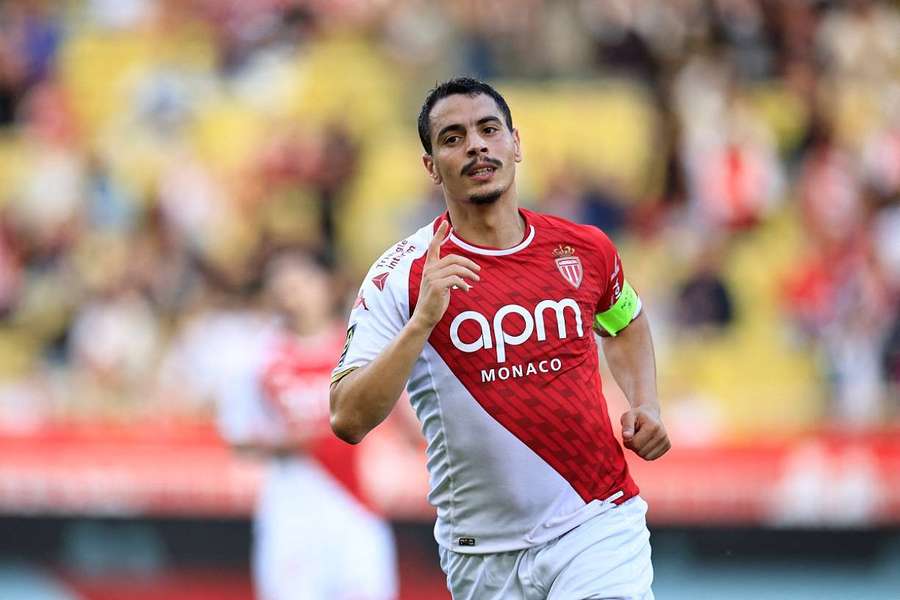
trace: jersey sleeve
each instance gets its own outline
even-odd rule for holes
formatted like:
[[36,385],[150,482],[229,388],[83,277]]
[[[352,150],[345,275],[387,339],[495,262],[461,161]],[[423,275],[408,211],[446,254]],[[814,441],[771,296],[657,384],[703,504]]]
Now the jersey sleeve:
[[[357,368],[364,366],[376,358],[381,351],[385,349],[400,332],[409,319],[409,274],[416,247],[402,243],[379,259],[368,272],[360,288],[349,317],[346,339],[339,361],[332,373],[331,382],[334,383]],[[400,259],[396,260],[400,246]]]
[[624,328],[639,315],[642,309],[642,304],[634,289],[625,278],[623,265],[618,252],[611,240],[601,230],[597,230],[597,249],[600,255],[599,263],[603,269],[605,286],[602,290],[595,307],[595,315],[594,328],[602,335],[615,335]]

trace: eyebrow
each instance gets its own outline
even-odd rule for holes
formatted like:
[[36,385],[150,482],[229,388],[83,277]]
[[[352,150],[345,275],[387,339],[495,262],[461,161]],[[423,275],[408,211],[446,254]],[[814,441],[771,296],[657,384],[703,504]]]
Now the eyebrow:
[[[446,126],[439,131],[435,139],[440,139],[446,132],[457,130],[465,130],[465,128],[462,124],[457,123]],[[500,118],[494,115],[483,117],[476,122],[476,125],[480,126],[489,122],[494,122],[501,123]]]

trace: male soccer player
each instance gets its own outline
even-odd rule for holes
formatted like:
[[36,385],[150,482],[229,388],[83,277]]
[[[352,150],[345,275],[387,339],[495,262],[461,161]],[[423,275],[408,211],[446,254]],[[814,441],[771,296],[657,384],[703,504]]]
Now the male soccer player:
[[331,316],[333,301],[328,273],[305,254],[285,254],[275,257],[266,271],[266,290],[280,319],[268,332],[242,342],[257,347],[255,359],[229,373],[220,395],[220,429],[233,445],[268,456],[268,470],[255,517],[253,564],[255,586],[259,600],[394,600],[397,590],[393,536],[388,525],[368,506],[357,477],[355,449],[332,436],[328,424],[328,384],[334,356],[341,351],[343,332]]
[[518,208],[515,181],[516,163],[521,161],[520,139],[505,100],[491,85],[461,77],[436,86],[427,96],[418,119],[424,165],[434,184],[442,186],[448,212],[388,250],[369,270],[352,313],[344,351],[331,379],[331,425],[338,437],[355,444],[388,415],[405,385],[426,437],[431,502],[438,509],[435,533],[450,591],[455,599],[652,599],[649,533],[645,524],[646,506],[628,472],[622,450],[613,434],[601,388],[593,328],[605,337],[603,345],[610,368],[632,406],[621,418],[624,445],[649,461],[670,449],[656,396],[655,363],[648,324],[635,291],[625,280],[620,260],[610,240],[598,229]]

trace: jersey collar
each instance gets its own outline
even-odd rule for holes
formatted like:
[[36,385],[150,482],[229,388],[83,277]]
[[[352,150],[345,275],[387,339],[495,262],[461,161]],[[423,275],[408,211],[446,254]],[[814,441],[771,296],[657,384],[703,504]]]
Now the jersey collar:
[[[534,226],[530,223],[526,214],[520,210],[519,213],[523,218],[525,222],[525,234],[521,242],[512,247],[504,249],[481,246],[470,243],[458,237],[452,229],[448,239],[458,247],[471,253],[488,256],[504,256],[513,254],[522,250],[529,246],[535,236],[535,231]],[[446,212],[434,222],[435,231],[443,220],[449,221],[449,213]]]

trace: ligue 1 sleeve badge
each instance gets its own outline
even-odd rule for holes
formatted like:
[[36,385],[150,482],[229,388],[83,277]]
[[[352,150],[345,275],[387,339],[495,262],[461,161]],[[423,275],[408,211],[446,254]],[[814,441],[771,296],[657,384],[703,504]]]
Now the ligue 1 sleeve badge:
[[560,244],[553,252],[555,259],[556,265],[560,273],[567,282],[577,289],[582,282],[583,272],[582,264],[579,257],[575,256],[575,250],[570,246]]

